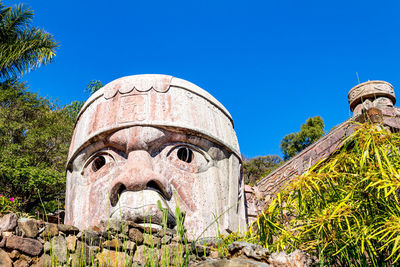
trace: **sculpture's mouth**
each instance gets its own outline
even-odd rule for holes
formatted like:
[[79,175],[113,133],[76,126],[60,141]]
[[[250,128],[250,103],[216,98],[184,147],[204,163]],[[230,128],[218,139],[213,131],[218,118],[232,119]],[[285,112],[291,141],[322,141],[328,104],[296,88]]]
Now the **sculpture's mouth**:
[[[168,228],[174,228],[176,224],[176,220],[174,214],[171,212],[169,207],[162,196],[155,191],[151,190],[135,191],[125,191],[121,193],[118,203],[112,208],[110,217],[115,219],[131,221],[136,223],[162,227],[166,223]],[[164,212],[159,209],[157,202],[162,206]]]

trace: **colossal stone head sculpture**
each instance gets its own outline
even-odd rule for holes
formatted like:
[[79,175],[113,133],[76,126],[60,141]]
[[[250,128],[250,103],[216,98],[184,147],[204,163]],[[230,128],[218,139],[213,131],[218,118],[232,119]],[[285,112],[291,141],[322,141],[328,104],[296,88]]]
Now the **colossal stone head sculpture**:
[[[177,206],[186,214],[185,224],[189,237],[197,237],[219,216],[219,230],[225,232],[242,230],[245,226],[245,213],[240,153],[230,114],[216,99],[199,87],[187,81],[164,75],[135,75],[121,78],[109,83],[90,97],[81,110],[77,120],[69,152],[67,168],[66,209],[65,223],[85,228],[113,218],[129,220],[139,223],[161,224],[163,214],[157,207],[158,201],[169,210],[168,221],[169,227],[174,227],[176,217],[175,210]],[[216,236],[217,230],[214,225],[207,229],[203,235],[208,236]]]

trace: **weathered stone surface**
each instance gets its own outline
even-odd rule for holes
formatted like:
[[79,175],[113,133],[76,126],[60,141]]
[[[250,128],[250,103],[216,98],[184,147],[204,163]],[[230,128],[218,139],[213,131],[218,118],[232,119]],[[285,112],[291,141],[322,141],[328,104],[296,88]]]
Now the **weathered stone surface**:
[[112,234],[121,233],[128,233],[129,227],[129,226],[126,222],[116,219],[111,218],[105,222],[101,222],[104,226],[104,231]]
[[[203,233],[204,227],[212,223],[214,219],[212,213],[220,214],[220,230],[223,234],[246,228],[243,186],[240,171],[241,157],[232,119],[228,112],[218,101],[205,91],[192,83],[166,75],[137,75],[118,79],[98,90],[85,104],[77,120],[68,158],[66,210],[65,222],[84,229],[110,219],[129,220],[142,224],[147,223],[156,226],[162,226],[163,212],[157,207],[159,202],[167,212],[167,225],[172,229],[176,224],[176,217],[172,212],[179,202],[180,210],[185,213],[185,222],[188,238],[191,239]],[[218,233],[214,226],[205,231],[204,236],[214,236]],[[155,157],[151,150],[151,146],[160,148]],[[125,149],[119,152],[115,147]],[[91,161],[81,161],[84,157]],[[235,207],[226,212],[227,207]]]
[[117,248],[119,251],[122,247],[122,242],[118,239],[117,239],[113,238],[115,239],[105,241],[104,243],[103,241],[103,247],[108,249],[112,249],[116,250]]
[[161,266],[185,266],[184,262],[184,258],[183,256],[185,252],[185,246],[181,244],[173,243],[171,244],[162,246],[159,251],[159,259]]
[[[267,267],[274,266],[265,263],[253,261],[254,260],[242,259],[210,259],[203,262],[192,265],[190,266],[197,267]],[[294,265],[285,265],[288,266],[292,266],[294,267]]]
[[125,250],[133,255],[134,251],[135,252],[137,245],[136,243],[128,240],[126,241],[125,241],[123,246],[123,250]]
[[99,233],[94,231],[88,230],[83,230],[85,231],[79,233],[81,234],[79,237],[80,240],[86,242],[86,244],[90,245],[91,246],[99,246],[101,243],[102,238]]
[[102,266],[119,266],[123,267],[128,266],[132,263],[132,257],[128,254],[124,252],[120,252],[104,249],[101,253],[97,254],[97,259],[101,267]]
[[51,243],[51,249],[52,255],[53,255],[56,262],[61,263],[66,263],[67,261],[67,254],[68,256],[67,247],[67,243],[64,237],[65,236],[56,236],[52,238]]
[[227,248],[231,255],[236,256],[236,254],[243,254],[249,258],[251,258],[255,259],[259,261],[267,261],[268,258],[270,254],[269,250],[258,245],[250,243],[244,242],[233,242],[227,246]]
[[19,258],[20,254],[21,253],[17,250],[12,250],[9,254],[9,255],[12,260],[15,260]]
[[0,232],[13,231],[17,225],[17,222],[18,218],[14,213],[10,213],[5,215],[0,218]]
[[4,248],[6,244],[6,238],[8,237],[4,236],[0,236],[0,248]]
[[40,258],[38,262],[31,265],[33,267],[48,267],[52,266],[51,259],[51,257],[47,254],[43,254]]
[[269,259],[270,264],[273,266],[279,267],[290,266],[307,267],[316,266],[316,262],[313,260],[311,256],[306,253],[305,253],[301,251],[297,250],[292,253],[288,254],[284,252],[276,253],[272,253]]
[[25,237],[33,238],[37,236],[39,231],[39,228],[36,220],[35,219],[27,218],[20,218],[18,221],[18,226],[22,232],[22,236]]
[[137,245],[141,245],[142,244],[144,240],[143,233],[137,229],[135,228],[131,228],[129,231],[129,237],[132,241],[136,242]]
[[[359,104],[364,104],[361,102],[366,102],[366,100],[370,100],[372,102],[377,101],[374,106],[382,106],[382,104],[385,106],[392,106],[395,104],[396,100],[393,88],[391,84],[384,81],[370,81],[362,83],[357,85],[350,90],[348,94],[348,99],[351,111],[354,111]],[[366,106],[367,109],[373,106]]]
[[161,243],[160,239],[156,237],[149,234],[144,233],[146,234],[142,235],[144,236],[143,244],[148,246],[151,247],[159,247]]
[[161,244],[166,245],[164,244],[168,244],[172,241],[172,237],[168,235],[166,235],[162,237],[161,240]]
[[12,267],[12,261],[9,256],[4,250],[0,249],[0,266],[3,267]]
[[43,246],[40,242],[34,239],[27,238],[23,238],[18,236],[10,236],[9,238],[8,236],[6,243],[6,247],[10,249],[17,249],[20,251],[32,256],[37,256],[42,252]]
[[146,245],[140,245],[142,246],[138,246],[135,253],[133,257],[133,261],[136,262],[140,262],[143,264],[142,265],[146,266],[148,265],[150,261],[158,261],[159,259],[160,253],[159,249],[155,248],[151,248],[144,246]]
[[13,265],[15,267],[28,267],[29,265],[29,264],[26,260],[22,259],[18,259],[20,260],[15,261]]
[[86,244],[86,243],[79,241],[77,241],[77,245],[75,253],[71,255],[71,260],[70,265],[75,266],[82,266],[82,264],[89,264],[91,260],[96,258],[96,254],[91,247]]
[[75,251],[77,239],[77,237],[73,235],[71,235],[66,237],[67,247],[68,251],[72,253],[72,252],[76,252]]
[[43,246],[44,252],[45,253],[50,253],[51,245],[49,241],[46,241]]
[[44,231],[41,233],[41,237],[42,237],[46,240],[51,238],[52,237],[56,236],[60,233],[59,232],[57,224],[49,223],[45,226],[45,227]]
[[76,227],[71,225],[59,224],[57,226],[59,231],[65,233],[65,234],[69,234],[73,235],[79,233],[79,229]]

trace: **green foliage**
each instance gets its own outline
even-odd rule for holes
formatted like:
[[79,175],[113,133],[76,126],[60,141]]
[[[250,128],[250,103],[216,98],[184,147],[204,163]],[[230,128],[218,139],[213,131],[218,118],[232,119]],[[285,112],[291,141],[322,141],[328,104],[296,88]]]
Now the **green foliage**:
[[305,124],[301,124],[301,129],[299,132],[286,135],[282,140],[280,146],[281,150],[284,155],[284,160],[287,160],[294,156],[301,151],[316,141],[324,135],[324,124],[323,119],[319,116],[315,116],[317,117],[312,117],[307,119]]
[[69,118],[73,121],[76,121],[77,118],[79,113],[85,102],[83,101],[75,101],[69,104],[64,107],[64,110]]
[[366,124],[360,126],[358,130],[347,139],[341,149],[337,151],[327,159],[316,164],[309,171],[293,181],[283,190],[256,221],[257,231],[249,232],[247,238],[275,251],[300,249],[310,253],[319,258],[321,265],[352,266],[378,266],[399,265],[400,247],[400,134],[388,132],[383,126]]
[[275,155],[269,155],[265,156],[261,156],[249,159],[243,159],[243,171],[244,183],[247,184],[254,185],[257,181],[271,172],[275,169],[281,164],[282,160],[279,156]]
[[54,41],[53,36],[41,29],[30,26],[33,19],[33,11],[23,4],[18,4],[11,7],[7,7],[0,2],[0,79],[5,79],[14,78],[22,74],[38,67],[42,64],[46,64],[52,61],[55,54],[55,50],[59,45]]
[[58,198],[63,198],[65,190],[65,164],[73,128],[73,122],[65,111],[57,108],[54,104],[26,90],[25,84],[20,83],[10,84],[2,83],[0,87],[0,194],[12,196],[19,200],[23,206],[25,212],[32,212],[39,204],[38,189],[44,202],[53,201]]
[[91,80],[88,85],[87,84],[86,91],[91,95],[93,94],[105,85],[102,81],[98,80]]
[[17,200],[13,197],[11,197],[9,198],[0,194],[0,215],[3,214],[14,212],[14,213],[18,211],[21,205],[18,200]]

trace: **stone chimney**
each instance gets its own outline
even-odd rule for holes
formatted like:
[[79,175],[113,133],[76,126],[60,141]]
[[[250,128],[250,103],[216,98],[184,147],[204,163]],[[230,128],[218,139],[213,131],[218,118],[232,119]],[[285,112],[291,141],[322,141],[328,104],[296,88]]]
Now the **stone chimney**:
[[350,90],[348,94],[348,98],[350,109],[353,113],[353,117],[359,115],[373,107],[378,109],[382,109],[386,107],[392,107],[396,102],[393,86],[388,82],[376,80],[377,81],[370,81],[359,84],[354,87]]

